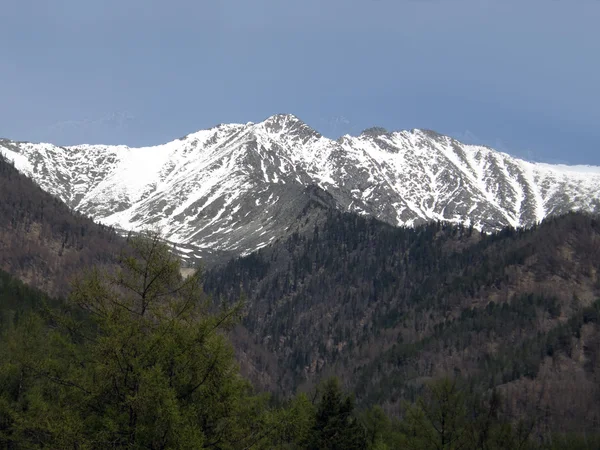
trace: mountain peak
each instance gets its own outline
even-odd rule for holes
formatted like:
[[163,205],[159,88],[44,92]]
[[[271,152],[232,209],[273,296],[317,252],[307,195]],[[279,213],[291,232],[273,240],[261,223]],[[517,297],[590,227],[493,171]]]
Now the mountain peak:
[[276,122],[285,121],[298,122],[302,122],[296,115],[289,113],[277,113],[268,117],[265,121],[266,122]]
[[261,123],[265,126],[265,127],[278,130],[275,132],[279,132],[282,130],[287,130],[291,128],[302,127],[308,127],[305,123],[296,116],[291,114],[278,113],[280,114],[275,114],[269,117]]
[[435,131],[430,129],[416,129],[411,131],[415,132],[419,132],[427,137],[431,139],[437,140],[447,137]]
[[260,124],[270,133],[279,134],[287,134],[305,139],[312,137],[320,137],[321,135],[296,116],[292,114],[279,113],[271,116]]
[[390,134],[387,129],[386,129],[382,127],[371,127],[366,129],[361,132],[360,136],[365,136],[376,137],[384,135],[388,135]]

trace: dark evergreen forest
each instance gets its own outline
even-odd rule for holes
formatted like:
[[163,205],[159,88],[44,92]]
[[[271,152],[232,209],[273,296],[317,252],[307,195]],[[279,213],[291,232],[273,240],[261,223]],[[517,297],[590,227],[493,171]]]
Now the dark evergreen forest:
[[511,416],[540,414],[537,432],[585,432],[597,428],[600,419],[599,322],[600,220],[578,213],[550,219],[529,230],[506,229],[488,236],[466,227],[435,223],[416,228],[395,228],[372,219],[332,211],[308,233],[293,233],[290,237],[245,258],[238,259],[207,273],[205,287],[216,298],[231,299],[246,294],[247,304],[244,328],[236,343],[252,361],[246,373],[279,394],[312,388],[323,376],[338,375],[362,407],[381,405],[388,414],[402,417],[404,402],[414,403],[428,380],[449,376],[464,378],[473,394],[495,389],[507,396],[506,413]]

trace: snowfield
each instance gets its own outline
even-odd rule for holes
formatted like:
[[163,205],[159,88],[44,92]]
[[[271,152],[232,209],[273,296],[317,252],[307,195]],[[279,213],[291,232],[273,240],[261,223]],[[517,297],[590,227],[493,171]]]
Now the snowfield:
[[33,179],[45,190],[65,201],[70,207],[108,225],[135,231],[150,227],[159,227],[171,242],[209,249],[245,253],[273,241],[293,222],[296,212],[291,206],[307,186],[316,185],[331,194],[338,208],[376,217],[394,225],[414,225],[431,220],[470,224],[479,229],[492,230],[508,225],[516,227],[534,224],[549,215],[575,210],[600,212],[600,167],[553,165],[528,162],[486,147],[469,145],[428,130],[389,132],[379,128],[367,129],[359,136],[344,136],[336,141],[324,137],[292,115],[275,115],[260,123],[220,125],[162,145],[140,148],[122,146],[84,145],[67,147],[0,140],[0,150],[20,171]]

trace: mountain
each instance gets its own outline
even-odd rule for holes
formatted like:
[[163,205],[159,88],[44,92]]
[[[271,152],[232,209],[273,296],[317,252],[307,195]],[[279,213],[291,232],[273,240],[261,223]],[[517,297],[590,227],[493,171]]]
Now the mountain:
[[[338,143],[324,138],[291,116],[276,116],[261,124],[229,125],[198,133],[218,135],[214,144],[188,136],[165,146],[147,149],[91,146],[60,148],[48,145],[2,141],[3,152],[15,166],[0,156],[0,269],[52,294],[66,293],[69,276],[87,266],[110,263],[123,243],[110,227],[95,224],[83,214],[91,211],[124,229],[161,224],[182,253],[223,258],[239,253],[248,255],[208,269],[204,286],[214,297],[237,301],[242,292],[248,297],[246,317],[233,336],[240,366],[256,385],[283,395],[310,387],[327,375],[336,374],[362,405],[382,404],[388,413],[400,416],[402,400],[415,400],[424,381],[443,375],[458,374],[480,392],[496,387],[508,402],[502,407],[517,418],[541,413],[541,433],[594,430],[600,422],[600,224],[596,216],[579,213],[558,214],[571,209],[597,211],[597,169],[558,167],[524,162],[482,147],[464,146],[448,138],[422,131],[391,133],[372,128],[356,138],[344,137]],[[400,222],[391,201],[413,186],[413,208],[428,191],[448,200],[440,216],[406,219],[407,228],[393,226]],[[523,193],[521,211],[528,205],[536,212],[528,220],[505,217],[493,206],[509,199],[520,187],[522,193],[535,188],[534,203]],[[488,161],[478,176],[460,171],[459,148],[468,163]],[[396,150],[382,147],[386,138],[418,142]],[[476,189],[499,187],[503,178],[505,195],[484,197]],[[23,287],[0,274],[3,290],[21,292]],[[442,215],[471,204],[464,221]],[[1,322],[12,321],[18,299],[13,298]],[[499,228],[505,223],[530,225],[527,229]],[[522,174],[523,185],[508,176]],[[419,174],[430,182],[416,185]],[[443,189],[458,183],[452,195]],[[385,175],[390,183],[376,184]],[[443,175],[444,183],[432,183]]]
[[[0,155],[0,268],[27,283],[54,295],[63,295],[68,291],[71,276],[82,269],[93,265],[113,263],[124,241],[110,228],[96,224],[90,219],[79,213],[73,211],[59,199],[44,191],[30,179],[17,171],[13,165]],[[0,283],[0,288],[6,288],[7,284]]]
[[67,147],[0,140],[0,150],[18,169],[75,210],[118,229],[135,231],[156,226],[189,257],[198,256],[225,259],[232,255],[245,254],[262,247],[285,235],[304,203],[307,186],[318,186],[330,195],[336,208],[373,217],[393,225],[416,225],[435,220],[466,224],[485,231],[494,231],[506,226],[530,226],[549,216],[576,210],[600,212],[600,168],[552,165],[527,162],[482,146],[465,145],[452,138],[425,130],[390,132],[380,128],[367,129],[359,136],[344,136],[336,141],[324,137],[293,115],[279,114],[259,123],[221,125],[191,134],[163,145],[144,148],[98,145],[83,145]]
[[[235,338],[244,371],[258,384],[280,393],[309,388],[321,378],[334,374],[340,377],[362,405],[381,404],[393,415],[402,414],[402,400],[414,401],[422,382],[442,376],[461,376],[483,391],[494,388],[504,393],[514,417],[533,417],[543,413],[544,433],[554,431],[579,431],[596,427],[600,420],[600,223],[597,217],[576,213],[550,218],[527,230],[507,228],[489,235],[461,225],[432,223],[411,228],[396,228],[375,219],[329,210],[319,216],[313,229],[294,228],[290,236],[252,254],[207,271],[205,288],[215,296],[234,301],[244,292],[248,299],[244,327]],[[309,214],[322,208],[315,204]]]

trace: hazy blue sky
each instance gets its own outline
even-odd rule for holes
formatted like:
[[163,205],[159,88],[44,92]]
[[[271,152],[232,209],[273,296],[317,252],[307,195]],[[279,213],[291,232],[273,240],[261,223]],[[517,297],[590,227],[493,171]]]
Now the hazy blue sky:
[[390,129],[427,128],[490,145],[516,155],[539,161],[600,164],[600,0],[203,0],[2,0],[0,34],[0,136],[21,140],[48,141],[60,144],[93,143],[157,144],[223,122],[257,122],[277,112],[292,112],[325,135],[336,137],[375,125]]

